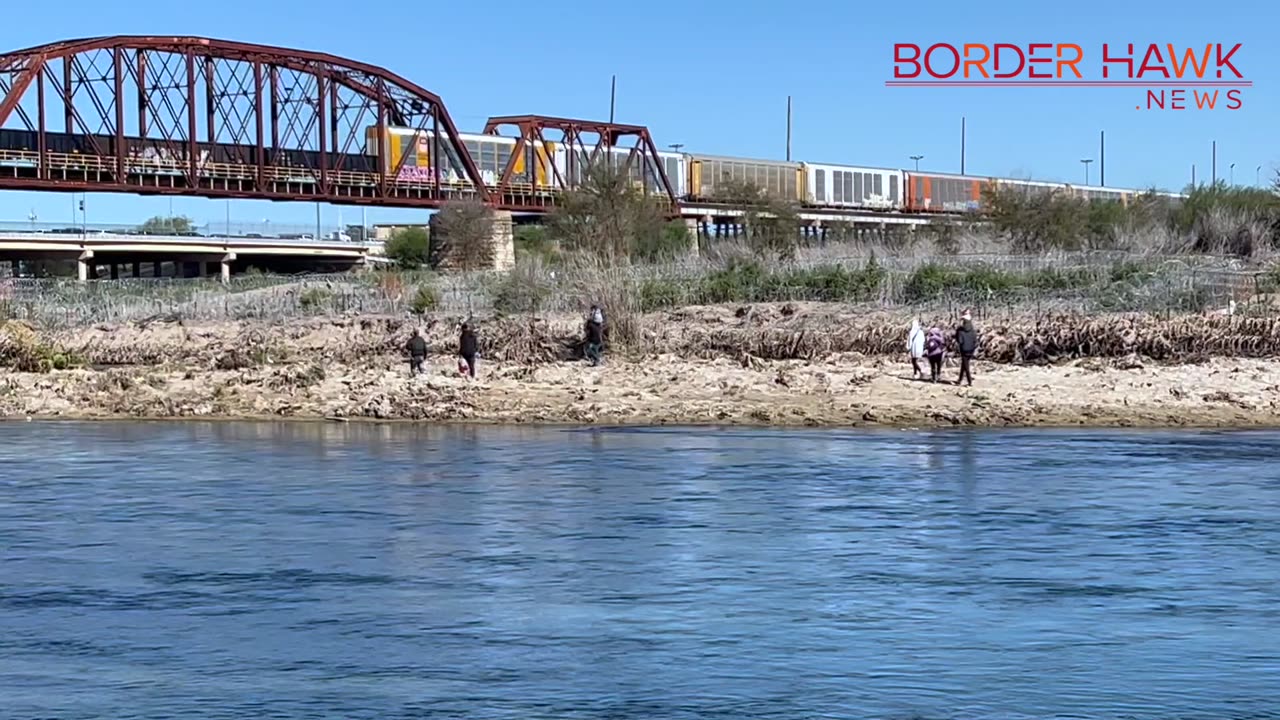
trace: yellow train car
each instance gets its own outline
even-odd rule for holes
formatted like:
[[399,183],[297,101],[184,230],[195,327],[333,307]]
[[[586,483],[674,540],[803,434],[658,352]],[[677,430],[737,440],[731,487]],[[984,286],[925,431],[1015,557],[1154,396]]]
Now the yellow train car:
[[[431,182],[435,165],[432,161],[433,132],[389,126],[385,133],[386,156],[378,162],[385,173],[392,173],[404,158],[398,180]],[[509,137],[460,133],[459,138],[487,186],[496,187],[502,178],[516,148],[517,139]],[[556,150],[554,143],[548,143],[551,147],[528,145],[516,156],[510,182],[513,190],[546,191],[554,182],[551,166]],[[442,142],[439,146],[441,154],[442,183],[464,183],[467,176],[462,162],[450,144]],[[378,130],[374,125],[366,130],[366,154],[377,156],[379,151]]]

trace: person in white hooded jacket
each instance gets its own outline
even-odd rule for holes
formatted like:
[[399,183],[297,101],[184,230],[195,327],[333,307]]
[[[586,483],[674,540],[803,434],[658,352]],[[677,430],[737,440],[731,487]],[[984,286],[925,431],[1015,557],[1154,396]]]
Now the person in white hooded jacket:
[[920,362],[925,357],[925,333],[918,318],[913,318],[907,341],[907,348],[910,356],[913,369],[913,379],[923,379],[923,373]]

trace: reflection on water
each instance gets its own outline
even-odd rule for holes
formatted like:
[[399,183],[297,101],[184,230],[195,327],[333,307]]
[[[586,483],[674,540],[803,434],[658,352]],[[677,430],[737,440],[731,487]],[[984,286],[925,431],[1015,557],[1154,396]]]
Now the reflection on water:
[[26,424],[0,425],[0,548],[0,693],[5,717],[629,718],[1045,718],[1274,718],[1280,667],[1280,435],[1260,433],[848,432],[753,430],[575,430],[304,424]]

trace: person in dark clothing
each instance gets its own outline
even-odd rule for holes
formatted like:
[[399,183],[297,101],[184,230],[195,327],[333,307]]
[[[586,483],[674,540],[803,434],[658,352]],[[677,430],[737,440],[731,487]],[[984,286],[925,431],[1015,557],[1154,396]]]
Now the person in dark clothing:
[[478,340],[473,330],[467,322],[461,324],[461,330],[459,344],[459,354],[466,364],[469,375],[473,380],[476,376],[476,360],[478,353]]
[[423,372],[423,365],[427,352],[427,345],[425,339],[421,337],[419,330],[415,328],[406,346],[406,348],[410,356],[410,373],[413,375]]
[[978,347],[978,335],[972,321],[970,313],[966,311],[963,316],[962,324],[958,328],[956,334],[957,345],[961,360],[960,367],[960,373],[957,385],[967,382],[967,386],[972,386],[973,382],[971,371],[971,362]]
[[925,353],[928,359],[930,370],[931,382],[937,383],[940,377],[946,350],[946,342],[944,334],[940,327],[932,326],[926,335],[925,344]]
[[586,324],[585,339],[585,355],[593,366],[598,366],[602,360],[604,337],[604,322],[602,309],[593,304]]

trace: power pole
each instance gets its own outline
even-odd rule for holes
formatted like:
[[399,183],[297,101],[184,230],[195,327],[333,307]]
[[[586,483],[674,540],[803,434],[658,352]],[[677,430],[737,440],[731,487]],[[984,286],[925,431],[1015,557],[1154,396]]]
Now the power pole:
[[966,135],[966,118],[962,116],[961,150],[960,174],[965,175]]
[[1100,131],[1100,186],[1105,188],[1105,131]]
[[792,100],[791,96],[787,96],[787,113],[786,136],[786,159],[789,163],[791,159],[791,145],[792,123]]
[[610,111],[609,120],[610,124],[613,124],[615,119],[616,95],[616,75],[612,75],[611,88]]
[[1212,142],[1212,153],[1211,176],[1211,184],[1216,186],[1216,140]]

